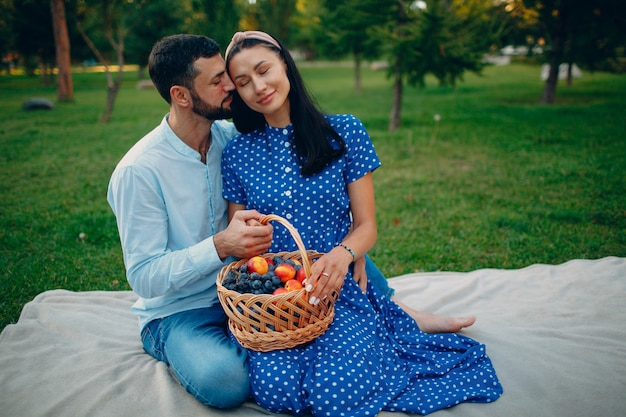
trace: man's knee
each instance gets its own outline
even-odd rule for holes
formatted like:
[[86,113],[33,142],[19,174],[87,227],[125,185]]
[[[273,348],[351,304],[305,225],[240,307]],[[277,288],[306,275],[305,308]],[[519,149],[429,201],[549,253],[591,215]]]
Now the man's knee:
[[[241,352],[237,354],[233,352],[229,355],[222,351],[219,355],[220,360],[207,362],[202,365],[195,367],[193,376],[190,376],[190,381],[186,385],[188,390],[200,401],[207,405],[220,408],[233,408],[239,406],[249,399],[250,395],[250,389],[248,369],[246,364],[245,353]],[[212,357],[215,353],[207,352]]]

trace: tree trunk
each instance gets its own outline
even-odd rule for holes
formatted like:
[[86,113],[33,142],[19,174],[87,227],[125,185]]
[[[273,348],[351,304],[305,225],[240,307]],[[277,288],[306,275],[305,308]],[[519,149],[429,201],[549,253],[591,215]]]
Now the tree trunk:
[[58,73],[57,100],[61,102],[73,100],[73,84],[71,72],[70,45],[65,12],[64,0],[50,0],[52,18]]
[[110,37],[110,41],[116,51],[118,66],[117,74],[114,81],[111,75],[107,70],[107,100],[104,113],[101,118],[101,123],[109,123],[113,110],[117,94],[121,86],[123,78],[124,60],[123,54],[124,48],[124,39],[121,33],[118,37],[119,41],[115,43]]
[[115,100],[123,79],[124,57],[124,39],[125,29],[120,26],[117,31],[118,41],[115,40],[113,34],[109,6],[110,4],[107,0],[104,5],[104,22],[105,36],[116,53],[118,65],[118,69],[115,81],[111,74],[109,65],[101,53],[86,33],[80,21],[77,22],[77,29],[87,44],[99,61],[105,68],[105,73],[107,81],[107,97],[105,109],[101,117],[101,123],[108,123],[111,117]]
[[105,109],[101,118],[101,123],[107,123],[110,121],[113,109],[117,94],[119,90],[120,86],[117,82],[112,83],[114,84],[108,85],[107,90],[107,97]]
[[355,92],[360,94],[361,90],[361,74],[362,54],[360,53],[355,53],[354,58],[355,58],[354,62],[355,68],[354,66],[355,84]]
[[393,91],[392,104],[389,124],[388,131],[394,131],[398,129],[400,125],[401,113],[401,106],[403,89],[400,65],[400,63],[396,61],[394,69],[394,80]]
[[573,76],[572,71],[573,63],[571,62],[568,63],[567,72],[567,86],[570,87],[572,86],[572,78]]
[[541,101],[541,103],[546,104],[552,104],[555,98],[559,72],[559,60],[557,59],[550,58],[549,63],[549,72],[544,89]]
[[544,104],[550,104],[554,103],[559,72],[559,67],[563,59],[566,34],[567,13],[565,8],[560,8],[558,15],[558,23],[555,31],[552,37],[552,47],[549,55],[548,62],[550,66],[548,78],[545,85],[541,101]]

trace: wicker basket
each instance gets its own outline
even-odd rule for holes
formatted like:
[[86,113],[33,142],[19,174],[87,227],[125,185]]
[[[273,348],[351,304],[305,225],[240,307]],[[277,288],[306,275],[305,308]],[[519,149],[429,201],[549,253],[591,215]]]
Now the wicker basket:
[[[249,349],[263,352],[294,347],[311,341],[323,334],[329,328],[334,316],[334,304],[339,292],[332,294],[315,306],[309,304],[307,291],[303,289],[277,295],[263,294],[244,294],[225,288],[222,283],[230,270],[237,269],[247,262],[246,258],[223,267],[217,278],[217,287],[219,300],[229,319],[229,329],[242,346]],[[304,266],[306,277],[310,276],[311,263],[324,254],[305,249],[297,230],[282,217],[274,215],[267,215],[260,222],[266,224],[270,221],[277,221],[289,230],[299,250],[295,252],[268,253],[261,256],[267,259],[272,259],[277,256],[298,261]]]

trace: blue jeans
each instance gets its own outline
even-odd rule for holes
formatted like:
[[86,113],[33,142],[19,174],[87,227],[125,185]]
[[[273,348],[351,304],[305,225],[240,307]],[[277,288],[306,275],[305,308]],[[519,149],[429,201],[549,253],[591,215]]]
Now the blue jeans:
[[393,288],[389,287],[388,282],[386,278],[369,257],[370,256],[365,255],[366,263],[365,268],[368,279],[381,293],[385,295],[390,299],[394,295],[395,291]]
[[[211,307],[180,312],[164,318],[151,321],[144,329],[141,334],[144,350],[155,358],[167,364],[187,391],[204,404],[220,408],[231,408],[239,406],[250,397],[249,377],[245,351],[230,340],[227,333],[227,318],[219,303]],[[394,290],[388,286],[387,280],[370,259],[366,257],[366,271],[368,278],[381,292],[389,297],[393,296]]]
[[211,307],[181,312],[164,318],[151,321],[142,332],[143,349],[155,358],[168,364],[180,382],[196,399],[207,405],[220,408],[230,408],[239,406],[250,397],[248,370],[245,351],[231,341],[227,334],[226,317],[219,303]]

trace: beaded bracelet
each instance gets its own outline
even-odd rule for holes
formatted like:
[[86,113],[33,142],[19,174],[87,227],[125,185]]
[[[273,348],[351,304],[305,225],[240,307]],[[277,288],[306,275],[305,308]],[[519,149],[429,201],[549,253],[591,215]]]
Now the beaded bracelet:
[[343,248],[348,251],[351,255],[354,262],[355,257],[355,254],[353,250],[349,247],[344,244],[341,243],[336,246],[339,246]]

